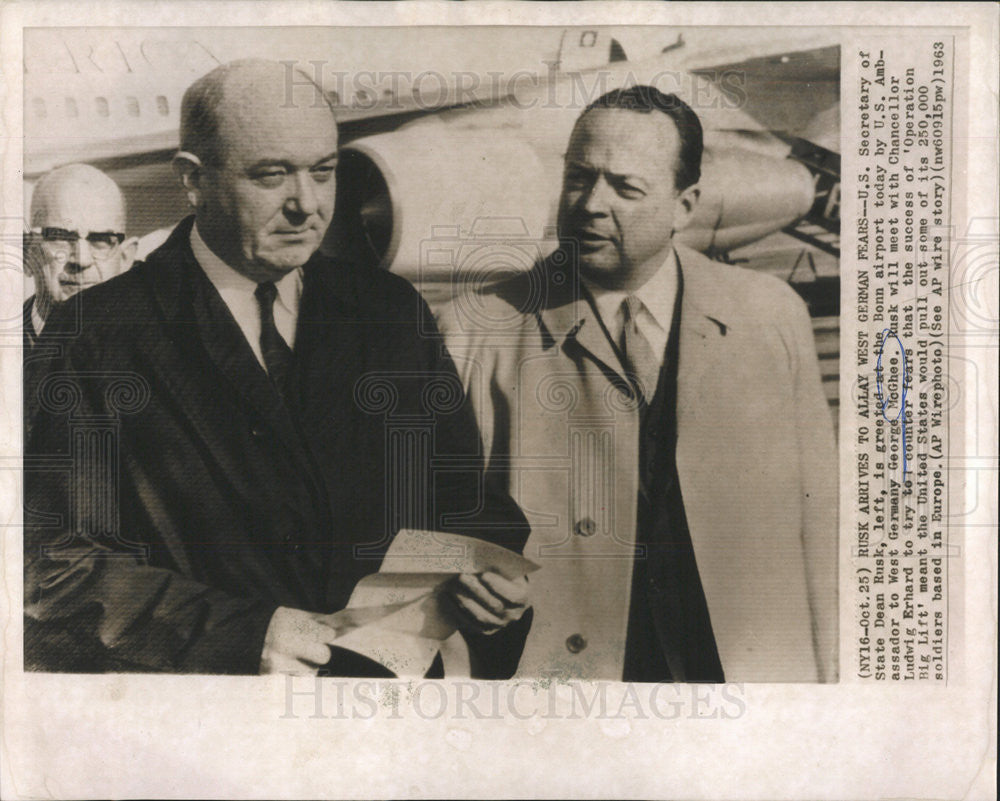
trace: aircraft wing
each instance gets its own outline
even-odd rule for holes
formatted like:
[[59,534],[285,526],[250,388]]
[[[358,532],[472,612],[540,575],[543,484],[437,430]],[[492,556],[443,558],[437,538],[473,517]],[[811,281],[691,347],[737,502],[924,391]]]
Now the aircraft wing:
[[691,69],[695,73],[723,83],[733,95],[741,99],[740,109],[773,132],[787,136],[807,139],[831,151],[839,152],[839,88],[840,48],[838,44],[815,49],[778,53],[735,61],[731,60]]
[[789,146],[789,157],[807,166],[812,174],[816,190],[814,204],[803,218],[772,235],[729,254],[732,260],[749,268],[770,273],[788,282],[807,303],[811,315],[824,392],[837,426],[839,405],[840,213],[840,129],[839,96],[840,46],[818,41],[815,47],[782,49],[771,39],[762,46],[749,43],[742,55],[729,49],[723,54],[706,50],[695,57],[692,72],[728,86],[738,86],[744,101],[740,109]]
[[753,44],[747,45],[742,53],[728,52],[728,59],[716,62],[711,59],[722,54],[708,49],[691,58],[692,72],[725,86],[730,95],[739,99],[741,111],[767,128],[790,147],[789,157],[804,164],[812,173],[816,187],[815,201],[808,214],[801,220],[785,229],[786,233],[830,255],[839,256],[840,150],[839,78],[840,72],[840,45],[827,43],[808,49],[779,50],[772,41],[764,53],[752,54]]
[[[735,49],[733,35],[702,31],[696,34],[662,29],[577,29],[539,32],[518,57],[505,55],[513,41],[496,52],[475,55],[486,64],[495,60],[509,74],[520,75],[516,86],[483,82],[454,84],[430,79],[412,84],[392,78],[403,74],[419,79],[427,61],[423,56],[411,65],[393,61],[393,48],[376,64],[371,64],[371,43],[358,34],[338,34],[336,48],[325,32],[302,28],[265,43],[268,57],[294,60],[304,69],[319,63],[352,80],[324,88],[337,110],[345,140],[388,131],[418,116],[471,105],[496,105],[522,89],[530,92],[557,76],[621,65],[631,54],[651,50],[670,55],[669,65],[731,81],[737,70],[748,75],[746,112],[762,126],[752,134],[747,116],[732,114],[745,142],[777,128],[823,144],[807,127],[814,114],[803,106],[797,119],[788,119],[788,106],[800,107],[800,94],[791,105],[786,101],[806,77],[817,89],[808,108],[836,98],[836,46],[829,45],[829,34],[794,34],[780,37],[741,33]],[[76,160],[88,161],[155,153],[176,148],[180,98],[191,81],[225,60],[259,54],[259,42],[249,51],[247,40],[231,31],[214,29],[167,37],[146,31],[116,31],[112,41],[85,31],[36,31],[25,49],[25,174],[30,179],[58,164]],[[415,52],[411,42],[394,50]],[[532,70],[515,69],[516,64],[531,64]],[[380,69],[387,66],[407,68],[397,71]],[[804,50],[816,41],[826,45]]]

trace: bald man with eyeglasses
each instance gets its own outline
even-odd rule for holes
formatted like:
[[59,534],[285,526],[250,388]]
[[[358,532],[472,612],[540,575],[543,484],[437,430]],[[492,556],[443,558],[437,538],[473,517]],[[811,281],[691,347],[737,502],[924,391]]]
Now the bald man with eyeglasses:
[[26,351],[33,347],[53,309],[84,289],[102,282],[129,269],[135,259],[137,238],[125,238],[126,210],[122,192],[114,181],[100,170],[86,164],[69,164],[55,169],[43,176],[34,188],[30,210],[31,230],[26,234],[24,254],[26,269],[33,279],[36,292],[24,303],[24,342]]

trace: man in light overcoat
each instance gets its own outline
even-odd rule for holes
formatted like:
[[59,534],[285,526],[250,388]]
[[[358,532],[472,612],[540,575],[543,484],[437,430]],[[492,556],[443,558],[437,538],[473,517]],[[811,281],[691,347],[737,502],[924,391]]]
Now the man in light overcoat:
[[518,670],[518,676],[643,681],[831,681],[836,679],[836,455],[831,416],[823,395],[809,318],[804,304],[786,284],[765,275],[719,263],[674,243],[672,235],[689,221],[698,202],[702,133],[696,114],[677,98],[643,86],[609,93],[591,104],[576,123],[568,148],[558,220],[560,247],[528,272],[477,294],[460,295],[441,315],[440,323],[476,410],[492,474],[502,480],[526,513],[532,529],[524,554],[543,566],[530,580],[535,617]]

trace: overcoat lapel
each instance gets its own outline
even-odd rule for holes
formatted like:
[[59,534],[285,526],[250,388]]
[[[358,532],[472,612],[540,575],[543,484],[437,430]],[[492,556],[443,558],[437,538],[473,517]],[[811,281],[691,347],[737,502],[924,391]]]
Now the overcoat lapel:
[[[296,361],[293,377],[299,400],[306,406],[304,417],[310,420],[328,420],[331,413],[340,414],[346,411],[343,407],[346,392],[353,389],[356,379],[365,372],[366,339],[375,336],[391,337],[393,332],[371,330],[363,324],[358,311],[357,290],[351,278],[350,269],[343,265],[332,267],[328,264],[315,261],[305,265],[303,293],[296,333]],[[325,409],[318,408],[309,404],[321,404]]]
[[717,266],[700,254],[678,250],[685,283],[680,325],[677,389],[677,433],[676,462],[679,485],[701,583],[722,664],[728,670],[732,665],[731,639],[725,639],[732,628],[724,603],[730,583],[727,570],[741,556],[730,547],[734,526],[739,526],[740,509],[725,508],[725,486],[720,484],[746,454],[734,452],[742,442],[738,409],[733,408],[733,396],[742,390],[733,383],[739,381],[741,350],[734,340],[742,321]]
[[595,363],[608,379],[617,385],[628,386],[621,362],[606,331],[577,275],[573,276],[573,280],[553,281],[554,274],[548,270],[546,275],[548,290],[547,302],[540,311],[542,322],[556,344],[561,346],[568,356],[575,361],[585,358]]
[[683,273],[684,287],[681,316],[677,381],[678,469],[682,487],[692,464],[705,458],[704,449],[720,442],[714,431],[725,420],[726,410],[731,404],[732,386],[726,394],[718,391],[725,386],[734,354],[729,335],[736,318],[732,302],[725,293],[725,282],[718,279],[716,266],[708,259],[694,252],[679,248],[678,255]]
[[[290,455],[303,464],[307,459],[287,409],[254,355],[235,321],[194,258],[188,242],[193,220],[187,220],[180,224],[164,245],[150,256],[151,291],[165,326],[167,337],[151,330],[142,351],[148,356],[151,368],[161,376],[160,387],[171,394],[209,449],[229,476],[241,474],[240,465],[233,463],[230,449],[217,447],[221,434],[217,421],[226,417],[211,412],[212,399],[235,398],[247,405],[254,415],[274,431],[276,439],[286,445]],[[189,365],[204,360],[206,355],[212,366],[207,368],[214,381],[221,381],[228,392],[205,392],[206,379]]]

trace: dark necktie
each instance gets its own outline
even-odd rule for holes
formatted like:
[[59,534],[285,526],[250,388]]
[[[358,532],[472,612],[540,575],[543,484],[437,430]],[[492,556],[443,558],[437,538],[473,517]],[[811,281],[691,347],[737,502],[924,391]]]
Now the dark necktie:
[[624,357],[623,364],[630,378],[637,387],[640,395],[647,403],[651,401],[656,391],[661,364],[648,340],[638,328],[636,318],[642,307],[642,302],[635,295],[628,295],[622,303],[623,327],[620,345]]
[[292,359],[292,350],[277,330],[274,319],[273,308],[277,290],[273,282],[259,283],[255,293],[259,305],[261,325],[260,345],[266,369],[271,379],[281,394],[285,395]]

